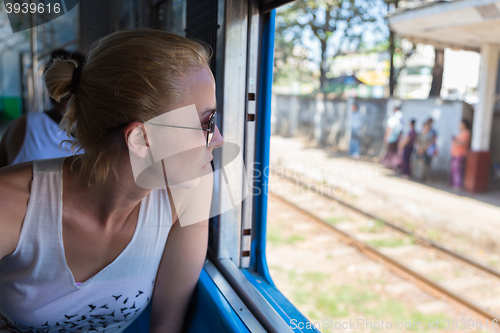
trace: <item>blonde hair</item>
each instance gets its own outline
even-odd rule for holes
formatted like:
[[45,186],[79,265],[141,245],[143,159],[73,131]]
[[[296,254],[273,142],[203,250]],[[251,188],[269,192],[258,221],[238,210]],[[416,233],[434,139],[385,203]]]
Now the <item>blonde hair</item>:
[[[181,77],[193,70],[209,66],[210,52],[207,46],[178,35],[159,30],[139,29],[137,30],[119,31],[106,36],[92,46],[82,70],[79,85],[61,122],[61,126],[68,135],[73,135],[76,139],[71,141],[73,150],[84,153],[76,157],[82,163],[82,174],[87,176],[89,186],[102,184],[112,171],[116,173],[117,167],[116,148],[111,143],[111,138],[107,133],[120,126],[135,121],[144,122],[164,112],[169,105],[180,102],[183,95],[179,81]],[[76,62],[69,60],[55,60],[45,75],[45,82],[51,97],[58,101],[71,94],[71,82],[74,69],[78,67]]]

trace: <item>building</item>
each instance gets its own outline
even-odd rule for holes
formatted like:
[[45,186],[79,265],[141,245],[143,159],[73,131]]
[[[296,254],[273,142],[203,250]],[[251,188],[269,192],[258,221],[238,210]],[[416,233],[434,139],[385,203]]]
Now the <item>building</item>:
[[398,12],[389,18],[389,23],[392,30],[408,39],[414,43],[430,44],[437,48],[449,48],[481,52],[481,66],[478,83],[478,101],[473,117],[472,140],[471,152],[468,159],[464,188],[473,191],[485,191],[488,183],[490,160],[500,160],[500,121],[499,82],[500,39],[498,35],[500,28],[500,0],[462,0],[450,2],[438,2],[417,8]]

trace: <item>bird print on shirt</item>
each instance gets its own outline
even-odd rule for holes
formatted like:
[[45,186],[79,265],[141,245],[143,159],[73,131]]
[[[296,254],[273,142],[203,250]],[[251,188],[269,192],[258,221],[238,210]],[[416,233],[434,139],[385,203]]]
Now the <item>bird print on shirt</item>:
[[130,298],[125,295],[110,295],[110,301],[99,304],[88,304],[84,313],[63,313],[62,315],[64,320],[60,320],[52,322],[49,321],[41,322],[37,328],[23,325],[12,321],[0,315],[0,332],[17,333],[64,333],[91,332],[100,332],[104,333],[108,329],[110,324],[116,325],[118,323],[128,323],[135,319],[143,306],[138,307],[138,305],[146,305],[149,301],[150,297],[146,295],[144,291],[139,290],[132,295],[134,302],[129,302]]

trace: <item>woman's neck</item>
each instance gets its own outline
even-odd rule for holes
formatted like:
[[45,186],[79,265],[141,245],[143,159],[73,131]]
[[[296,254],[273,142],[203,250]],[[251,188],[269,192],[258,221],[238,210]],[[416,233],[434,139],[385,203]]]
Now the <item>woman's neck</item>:
[[119,167],[116,175],[110,173],[108,177],[102,185],[91,187],[88,186],[88,180],[78,176],[81,170],[81,165],[78,160],[71,167],[71,157],[64,162],[63,182],[64,192],[63,198],[72,210],[84,215],[88,218],[101,224],[103,228],[119,228],[125,223],[132,212],[137,209],[142,199],[150,193],[150,190],[143,189],[137,186],[134,180],[132,172],[128,163],[129,170],[125,167]]

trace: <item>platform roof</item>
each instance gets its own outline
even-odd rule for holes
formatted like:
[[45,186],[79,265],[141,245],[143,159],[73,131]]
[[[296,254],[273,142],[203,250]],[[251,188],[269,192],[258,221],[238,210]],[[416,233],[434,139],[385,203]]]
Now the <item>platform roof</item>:
[[448,47],[475,51],[479,51],[482,44],[495,44],[500,46],[500,0],[458,0],[447,2],[441,2],[420,8],[412,9],[397,13],[389,17],[389,23],[392,30],[415,43],[431,44],[437,47]]

